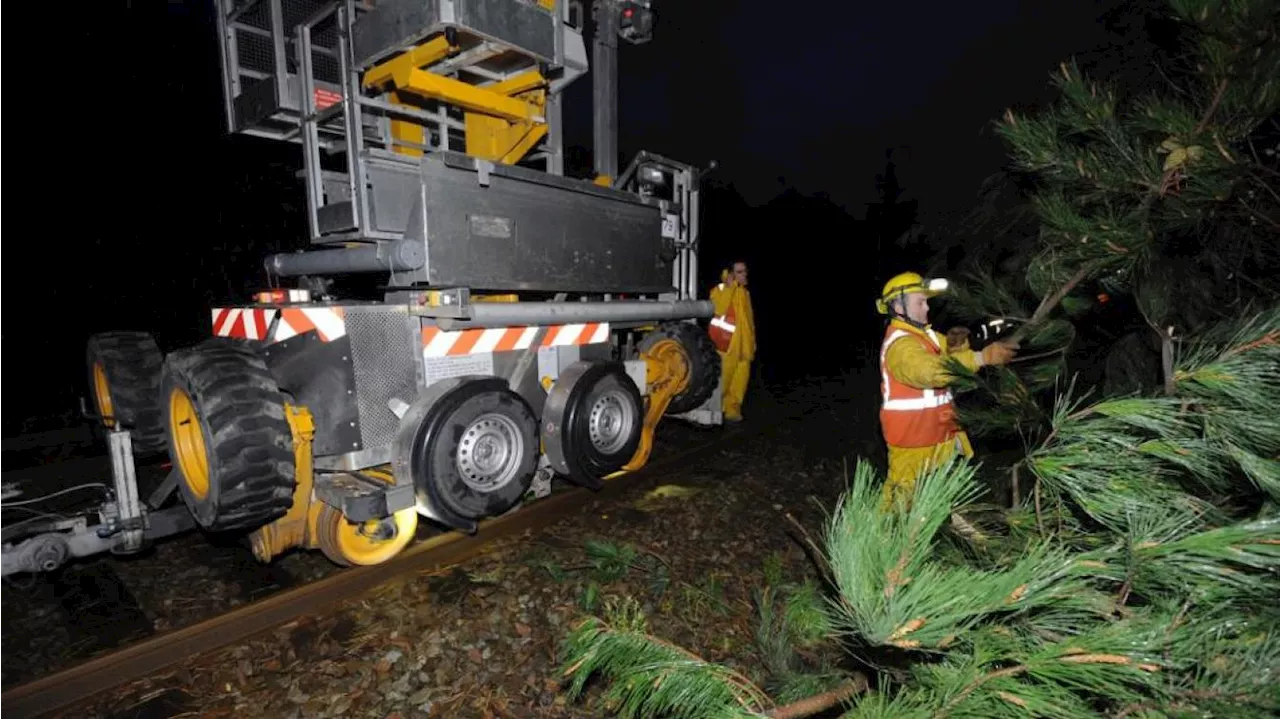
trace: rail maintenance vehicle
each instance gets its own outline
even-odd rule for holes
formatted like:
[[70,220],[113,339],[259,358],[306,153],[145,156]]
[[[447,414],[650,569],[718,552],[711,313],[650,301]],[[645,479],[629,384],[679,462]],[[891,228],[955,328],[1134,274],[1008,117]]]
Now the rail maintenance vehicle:
[[[112,456],[112,490],[91,525],[82,516],[4,537],[4,574],[53,570],[72,557],[140,551],[153,539],[189,529],[246,534],[255,556],[265,563],[289,550],[317,548],[340,566],[387,562],[413,540],[421,516],[443,529],[476,532],[480,521],[518,509],[524,500],[548,494],[553,476],[590,488],[647,463],[658,421],[669,415],[702,425],[720,425],[720,359],[699,320],[712,317],[712,303],[697,298],[700,168],[642,151],[618,173],[616,83],[618,42],[648,43],[657,17],[646,0],[483,0],[215,0],[228,132],[298,144],[302,152],[310,249],[266,257],[267,286],[249,301],[210,308],[210,338],[164,355],[149,332],[121,331],[93,335],[86,349],[93,419],[101,425]],[[565,177],[561,102],[565,88],[587,73],[593,78],[594,180]],[[173,468],[147,499],[138,496],[135,456],[168,454]],[[384,276],[381,299],[336,297],[335,280],[356,274]],[[594,24],[590,64],[583,34],[587,21]]]

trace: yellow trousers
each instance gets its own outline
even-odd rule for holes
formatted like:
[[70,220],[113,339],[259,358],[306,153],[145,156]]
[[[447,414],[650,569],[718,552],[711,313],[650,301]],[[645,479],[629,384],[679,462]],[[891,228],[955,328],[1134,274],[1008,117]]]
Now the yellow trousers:
[[720,355],[722,367],[721,385],[722,389],[722,409],[725,419],[732,420],[738,420],[742,418],[741,410],[751,373],[751,360],[746,360],[736,356],[732,356],[722,352]]
[[973,457],[973,451],[967,435],[961,432],[955,439],[929,447],[902,447],[888,446],[888,473],[883,487],[881,508],[886,510],[895,503],[899,503],[904,508],[909,508],[917,480],[921,474],[939,465],[946,463],[958,454],[968,457]]

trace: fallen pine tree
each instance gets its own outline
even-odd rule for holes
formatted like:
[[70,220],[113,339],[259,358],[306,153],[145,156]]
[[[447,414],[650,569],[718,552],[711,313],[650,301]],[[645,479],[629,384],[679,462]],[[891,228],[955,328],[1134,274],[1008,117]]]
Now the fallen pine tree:
[[[881,512],[875,469],[859,462],[819,541],[821,592],[794,595],[782,623],[784,639],[797,646],[816,634],[845,653],[843,666],[787,677],[790,687],[806,686],[813,693],[784,703],[737,671],[707,661],[651,635],[636,602],[623,602],[579,624],[565,642],[563,671],[571,695],[579,695],[593,675],[607,681],[603,699],[610,714],[625,717],[802,717],[847,705],[846,717],[1201,716],[1266,717],[1280,712],[1280,518],[1274,504],[1280,495],[1280,306],[1249,318],[1225,333],[1191,347],[1177,366],[1173,396],[1112,398],[1084,406],[1065,395],[1058,402],[1049,436],[1027,454],[1036,488],[1021,506],[1000,514],[976,504],[984,491],[968,461],[938,468],[921,479],[908,509]],[[979,537],[946,531],[953,512],[968,516],[979,529]],[[760,604],[765,625],[773,603]]]

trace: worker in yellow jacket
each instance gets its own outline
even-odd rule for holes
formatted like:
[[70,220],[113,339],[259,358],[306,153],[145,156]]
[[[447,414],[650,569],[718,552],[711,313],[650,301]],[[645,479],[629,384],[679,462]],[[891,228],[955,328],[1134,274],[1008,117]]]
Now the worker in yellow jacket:
[[709,334],[720,355],[722,368],[721,386],[723,394],[722,409],[725,421],[737,422],[742,420],[742,405],[750,378],[751,366],[757,349],[752,306],[748,288],[748,272],[745,262],[738,261],[722,272],[721,282],[709,292],[715,313],[708,328]]
[[943,279],[926,280],[916,272],[898,274],[887,282],[877,303],[878,312],[891,317],[880,351],[882,405],[880,413],[881,426],[888,449],[888,474],[883,491],[883,507],[899,502],[908,505],[919,475],[934,466],[948,462],[957,454],[972,458],[973,451],[968,437],[956,421],[952,393],[947,388],[954,378],[945,370],[944,357],[950,355],[970,370],[1007,363],[1016,355],[1017,343],[992,342],[980,352],[969,349],[968,328],[956,327],[941,338],[928,323],[928,299],[947,290],[947,281]]

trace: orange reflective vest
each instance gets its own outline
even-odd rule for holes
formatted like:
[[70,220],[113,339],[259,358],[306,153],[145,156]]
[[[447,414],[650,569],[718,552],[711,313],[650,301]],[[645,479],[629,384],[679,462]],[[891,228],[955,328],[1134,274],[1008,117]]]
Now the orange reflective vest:
[[[719,352],[728,352],[730,344],[736,331],[736,313],[732,297],[725,313],[711,318],[708,330],[710,338]],[[725,285],[721,283],[718,287],[722,291]]]
[[960,431],[955,415],[952,393],[947,388],[916,388],[899,382],[885,366],[885,358],[889,347],[894,342],[907,337],[919,342],[932,354],[941,355],[941,341],[931,328],[922,333],[909,331],[892,325],[887,329],[880,353],[882,407],[879,415],[885,442],[891,446],[909,448],[934,446],[953,439]]

